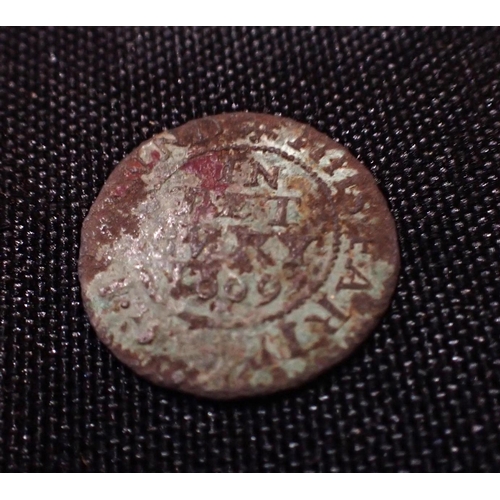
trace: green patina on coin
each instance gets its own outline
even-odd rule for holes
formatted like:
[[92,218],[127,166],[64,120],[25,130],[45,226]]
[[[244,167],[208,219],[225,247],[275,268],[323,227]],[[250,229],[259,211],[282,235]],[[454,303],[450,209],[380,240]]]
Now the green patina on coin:
[[194,120],[174,130],[163,132],[140,145],[115,168],[84,221],[79,266],[84,305],[100,338],[117,357],[141,375],[160,385],[214,398],[229,398],[270,393],[300,384],[345,358],[368,335],[390,303],[399,268],[399,255],[394,221],[372,175],[342,146],[308,126],[284,118],[248,113],[232,113]]

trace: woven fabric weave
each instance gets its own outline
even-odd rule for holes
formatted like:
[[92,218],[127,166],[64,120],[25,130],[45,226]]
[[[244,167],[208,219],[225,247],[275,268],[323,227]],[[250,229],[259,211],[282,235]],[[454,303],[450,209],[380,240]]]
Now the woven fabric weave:
[[[500,29],[376,28],[308,29],[234,28],[200,29],[16,29],[0,30],[0,209],[0,471],[500,471],[500,213]],[[177,126],[193,118],[235,110],[245,110],[283,115],[307,123],[347,146],[374,174],[388,200],[397,223],[402,255],[402,272],[392,307],[368,341],[348,360],[302,388],[266,398],[217,403],[155,387],[133,375],[100,344],[83,311],[77,274],[81,222],[115,164],[139,143],[163,129]]]

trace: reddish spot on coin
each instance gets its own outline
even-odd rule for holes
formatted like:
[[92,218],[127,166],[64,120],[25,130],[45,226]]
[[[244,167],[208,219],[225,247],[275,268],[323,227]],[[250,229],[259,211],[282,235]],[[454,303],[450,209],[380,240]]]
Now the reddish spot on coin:
[[117,357],[140,375],[163,386],[221,400],[276,392],[306,382],[348,356],[369,334],[388,307],[396,285],[399,268],[399,255],[395,225],[385,200],[368,170],[339,144],[310,127],[285,118],[249,113],[231,113],[195,120],[147,140],[117,165],[83,224],[79,268],[84,305],[99,337]]
[[125,167],[123,176],[125,180],[132,180],[137,178],[144,174],[147,171],[142,163],[138,159],[134,158],[130,158],[123,161],[123,166]]
[[118,185],[114,190],[112,194],[113,196],[120,197],[124,196],[128,190],[128,186],[124,185]]
[[228,186],[228,183],[223,182],[222,177],[224,166],[220,161],[216,154],[211,153],[194,158],[188,161],[182,168],[194,174],[201,179],[201,183],[200,187],[203,189],[212,190],[223,193]]
[[159,161],[161,156],[159,151],[156,150],[151,152],[151,160],[148,164],[148,167],[152,167]]

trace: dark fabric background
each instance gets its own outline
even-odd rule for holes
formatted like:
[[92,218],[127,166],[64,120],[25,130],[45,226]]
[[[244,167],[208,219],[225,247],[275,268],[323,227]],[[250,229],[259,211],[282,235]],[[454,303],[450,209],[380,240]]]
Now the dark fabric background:
[[[0,232],[0,471],[500,471],[500,327],[499,294],[500,31],[496,29],[1,29],[0,34]],[[140,379],[114,359],[98,341],[82,309],[76,270],[81,222],[114,165],[143,140],[165,128],[175,127],[195,117],[234,110],[249,110],[283,115],[308,123],[346,145],[372,171],[388,199],[399,229],[403,268],[392,307],[372,336],[349,360],[302,388],[272,397],[236,402],[216,403],[158,388]]]

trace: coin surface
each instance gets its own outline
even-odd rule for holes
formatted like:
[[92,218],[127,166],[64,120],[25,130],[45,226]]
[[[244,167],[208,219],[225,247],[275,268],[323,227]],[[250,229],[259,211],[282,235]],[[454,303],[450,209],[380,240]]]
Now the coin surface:
[[194,120],[175,129],[161,133],[144,142],[115,167],[83,223],[79,270],[85,308],[99,337],[122,362],[154,383],[199,395],[221,399],[270,393],[299,385],[342,360],[367,337],[389,305],[399,270],[399,255],[395,225],[386,202],[369,171],[342,146],[309,126],[285,118],[251,113],[230,113]]

